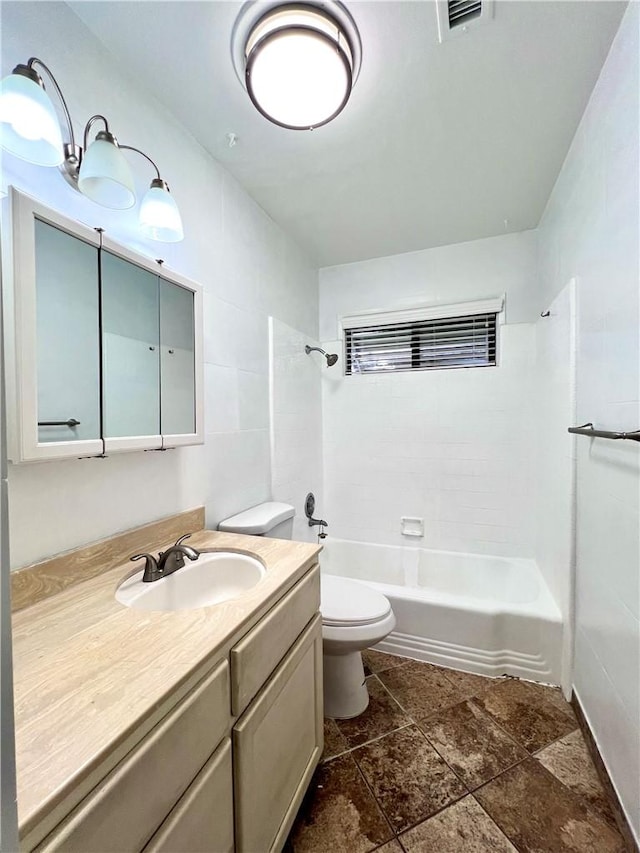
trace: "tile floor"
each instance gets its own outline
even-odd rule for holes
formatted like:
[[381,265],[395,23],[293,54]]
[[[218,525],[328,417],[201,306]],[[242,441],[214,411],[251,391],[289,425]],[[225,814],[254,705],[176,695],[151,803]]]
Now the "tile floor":
[[623,853],[626,849],[571,709],[558,690],[509,678],[489,679],[369,650],[364,654],[371,700],[369,707],[359,718],[347,721],[325,720],[325,752],[285,848],[288,853],[451,853],[514,853]]

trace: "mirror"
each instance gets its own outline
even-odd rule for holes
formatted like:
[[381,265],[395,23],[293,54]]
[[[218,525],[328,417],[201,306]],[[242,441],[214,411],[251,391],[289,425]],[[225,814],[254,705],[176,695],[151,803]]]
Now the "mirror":
[[11,268],[3,294],[5,325],[4,351],[10,415],[8,437],[9,457],[13,463],[69,457],[103,456],[116,452],[165,449],[204,442],[203,405],[202,287],[185,277],[162,266],[163,261],[151,259],[111,240],[103,230],[72,221],[11,187],[9,219],[11,234],[3,234],[11,244]]
[[35,261],[38,441],[44,443],[100,439],[100,394],[98,252],[97,248],[39,219],[34,219]]
[[195,347],[194,324],[194,292],[164,279],[160,279],[160,335],[161,347],[160,366],[161,388],[161,431],[163,435],[175,435],[195,432]]
[[160,435],[160,361],[158,276],[103,249],[101,255],[104,437],[151,436]]

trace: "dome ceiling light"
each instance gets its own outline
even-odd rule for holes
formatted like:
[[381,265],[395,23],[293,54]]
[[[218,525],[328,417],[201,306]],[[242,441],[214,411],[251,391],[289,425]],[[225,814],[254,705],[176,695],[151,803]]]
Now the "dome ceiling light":
[[346,8],[340,3],[274,5],[265,12],[265,4],[251,2],[244,5],[236,22],[232,38],[232,53],[236,72],[258,111],[270,121],[287,129],[310,130],[328,123],[344,109],[359,72],[361,60],[361,43],[355,23]]

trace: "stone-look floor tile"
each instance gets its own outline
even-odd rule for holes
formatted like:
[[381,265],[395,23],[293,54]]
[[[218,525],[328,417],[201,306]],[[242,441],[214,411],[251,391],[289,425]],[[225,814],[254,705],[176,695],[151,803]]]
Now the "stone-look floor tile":
[[325,717],[324,724],[324,750],[322,760],[326,761],[346,751],[349,747],[345,739],[339,729],[334,720]]
[[605,853],[624,853],[625,845],[621,837],[580,798],[549,773],[534,758],[530,758],[508,770],[475,792],[474,796],[521,853]]
[[425,818],[468,793],[464,786],[434,749],[416,726],[411,726],[386,736],[356,750],[352,754],[394,830],[398,832]]
[[362,652],[363,663],[365,670],[365,675],[375,674],[383,670],[406,664],[408,660],[407,658],[381,652],[374,649],[367,649]]
[[347,754],[322,765],[316,773],[302,807],[299,812],[289,837],[290,850],[294,853],[324,853],[347,850],[351,853],[368,853],[391,839],[393,834],[379,807],[364,781],[351,755]]
[[506,679],[473,699],[510,734],[530,752],[536,751],[577,728],[577,722],[570,706],[564,700],[559,690],[515,679]]
[[612,827],[617,828],[613,811],[591,759],[587,746],[579,729],[535,754],[536,758],[555,776],[564,784],[585,799]]
[[336,720],[337,727],[351,748],[358,746],[412,722],[375,676],[367,678],[367,683],[370,699],[369,705],[365,711],[357,717],[347,720]]
[[505,733],[491,718],[472,702],[466,701],[437,714],[421,726],[429,741],[469,788],[471,790],[488,781],[517,762],[527,757],[528,753]]
[[412,662],[399,667],[381,672],[379,678],[413,720],[420,721],[429,717],[439,710],[454,705],[466,697],[436,668],[426,664]]
[[464,693],[467,698],[477,695],[494,686],[501,680],[497,679],[451,669],[442,668],[441,672],[450,682],[455,687]]
[[393,840],[376,849],[375,853],[404,853],[403,849],[397,840]]
[[400,836],[403,847],[407,853],[517,853],[516,849],[477,802],[470,795]]

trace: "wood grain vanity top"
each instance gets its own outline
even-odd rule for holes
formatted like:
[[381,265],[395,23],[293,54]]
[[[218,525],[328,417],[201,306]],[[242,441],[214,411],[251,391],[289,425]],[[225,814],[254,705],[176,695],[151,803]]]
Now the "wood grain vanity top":
[[237,599],[200,609],[175,612],[143,612],[125,607],[115,600],[114,593],[122,579],[141,568],[126,562],[16,613],[13,618],[15,710],[19,824],[22,838],[68,798],[72,790],[91,776],[117,748],[124,746],[148,715],[164,703],[199,670],[213,664],[314,564],[321,549],[316,545],[202,530],[194,534],[188,543],[201,550],[233,550],[257,556],[268,569],[259,584]]

